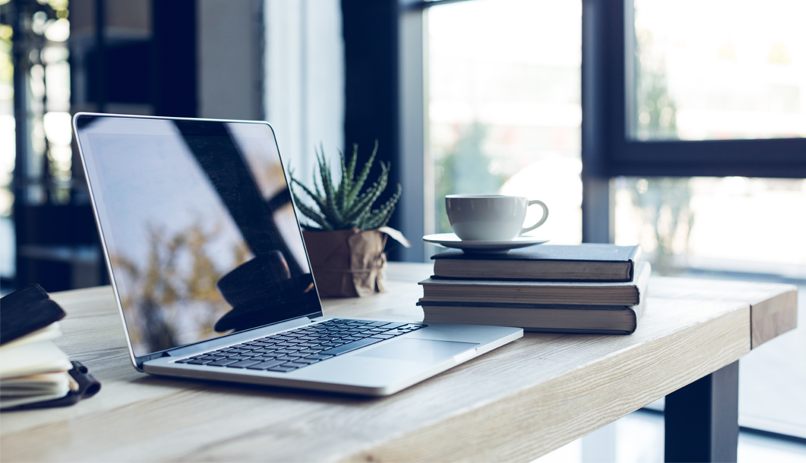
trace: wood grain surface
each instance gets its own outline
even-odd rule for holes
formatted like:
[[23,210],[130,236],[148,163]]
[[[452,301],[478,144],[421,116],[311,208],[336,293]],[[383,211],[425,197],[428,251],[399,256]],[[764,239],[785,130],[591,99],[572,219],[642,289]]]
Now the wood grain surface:
[[[98,395],[69,408],[0,413],[0,461],[383,461],[530,461],[744,356],[751,348],[751,325],[765,327],[768,318],[775,318],[776,329],[764,332],[767,338],[794,326],[793,321],[776,315],[794,310],[790,286],[690,280],[659,278],[650,281],[648,306],[635,334],[627,336],[528,334],[521,339],[387,398],[367,398],[266,387],[153,377],[136,372],[129,360],[120,319],[108,286],[53,295],[68,313],[58,344],[73,358],[84,362],[104,386]],[[360,299],[323,300],[326,315],[404,320],[422,320],[422,311],[413,304],[422,294],[416,282],[430,275],[430,264],[391,264],[387,273],[387,293]],[[762,309],[751,322],[751,305]]]

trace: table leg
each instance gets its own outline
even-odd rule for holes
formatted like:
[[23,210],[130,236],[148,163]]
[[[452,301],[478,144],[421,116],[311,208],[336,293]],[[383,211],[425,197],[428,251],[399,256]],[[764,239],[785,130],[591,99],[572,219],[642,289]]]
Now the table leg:
[[665,422],[665,462],[736,462],[739,430],[738,421],[738,400],[739,362],[737,361],[705,377],[666,396],[664,412]]

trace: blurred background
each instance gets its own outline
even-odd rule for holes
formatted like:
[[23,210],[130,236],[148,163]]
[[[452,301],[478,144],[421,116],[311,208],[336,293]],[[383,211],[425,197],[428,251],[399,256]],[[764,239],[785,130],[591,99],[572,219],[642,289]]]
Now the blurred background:
[[[307,179],[313,173],[314,147],[321,143],[329,157],[357,143],[368,148],[379,139],[381,160],[393,162],[392,181],[403,184],[403,196],[392,224],[416,243],[412,250],[391,249],[392,260],[427,261],[435,249],[418,242],[423,234],[449,231],[443,197],[452,193],[502,193],[545,200],[552,212],[548,223],[535,232],[557,244],[604,242],[641,245],[657,274],[793,283],[801,287],[800,317],[806,321],[806,30],[806,3],[799,0],[739,1],[717,0],[432,0],[0,0],[0,280],[2,293],[36,281],[51,292],[109,283],[78,155],[71,135],[70,118],[77,111],[176,116],[268,120],[274,126],[285,163]],[[806,336],[800,328],[742,359],[741,412],[743,430],[765,432],[794,446],[780,455],[806,455]],[[633,442],[617,455],[618,461],[653,461],[663,457],[634,449],[658,447],[649,437]],[[581,441],[563,450],[564,461],[591,461]]]

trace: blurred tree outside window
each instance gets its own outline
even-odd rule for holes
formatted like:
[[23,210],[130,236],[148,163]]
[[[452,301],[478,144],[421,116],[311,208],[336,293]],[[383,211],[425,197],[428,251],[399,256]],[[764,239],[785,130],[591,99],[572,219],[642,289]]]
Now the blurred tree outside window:
[[[529,0],[476,0],[430,7],[426,13],[427,30],[428,94],[426,113],[428,138],[426,148],[433,160],[432,168],[434,183],[432,193],[425,196],[434,198],[434,229],[425,232],[451,232],[445,212],[444,197],[449,194],[509,194],[544,200],[551,211],[548,223],[532,233],[550,238],[553,243],[581,243],[581,131],[581,3],[577,0],[552,0],[541,2]],[[530,211],[527,221],[536,222],[541,211]]]

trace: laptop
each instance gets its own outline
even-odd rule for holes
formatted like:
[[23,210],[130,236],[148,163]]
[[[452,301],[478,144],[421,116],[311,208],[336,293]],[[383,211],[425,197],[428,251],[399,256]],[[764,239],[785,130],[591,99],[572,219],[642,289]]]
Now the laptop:
[[266,122],[173,118],[81,113],[73,117],[73,127],[83,164],[109,274],[125,329],[131,360],[136,369],[154,375],[227,381],[375,396],[389,395],[523,336],[520,328],[324,317],[273,129]]

